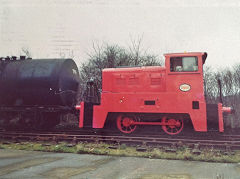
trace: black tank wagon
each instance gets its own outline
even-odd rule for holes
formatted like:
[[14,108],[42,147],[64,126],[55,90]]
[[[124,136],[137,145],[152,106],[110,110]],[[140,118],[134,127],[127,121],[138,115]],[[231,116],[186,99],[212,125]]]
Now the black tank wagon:
[[4,126],[20,126],[24,128],[40,129],[42,128],[46,129],[54,126],[59,123],[61,115],[72,111],[76,102],[76,97],[78,89],[79,77],[78,67],[72,59],[26,59],[22,57],[18,60],[16,57],[8,58],[1,58],[0,63],[0,120]]

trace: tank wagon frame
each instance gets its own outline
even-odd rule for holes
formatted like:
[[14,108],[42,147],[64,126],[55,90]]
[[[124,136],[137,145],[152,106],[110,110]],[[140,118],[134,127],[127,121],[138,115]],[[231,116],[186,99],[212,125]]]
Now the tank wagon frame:
[[207,57],[207,52],[193,52],[191,53],[177,53],[165,54],[165,67],[156,66],[148,67],[120,68],[110,68],[102,70],[102,84],[101,103],[82,102],[75,107],[80,110],[79,123],[80,128],[90,125],[94,128],[103,128],[107,126],[110,120],[116,125],[117,129],[123,133],[128,134],[134,132],[138,125],[160,125],[167,134],[174,135],[178,134],[184,129],[186,124],[190,124],[194,131],[205,132],[213,130],[221,132],[224,132],[223,113],[226,112],[231,113],[231,107],[222,107],[222,103],[214,104],[206,104],[204,93],[203,66]]

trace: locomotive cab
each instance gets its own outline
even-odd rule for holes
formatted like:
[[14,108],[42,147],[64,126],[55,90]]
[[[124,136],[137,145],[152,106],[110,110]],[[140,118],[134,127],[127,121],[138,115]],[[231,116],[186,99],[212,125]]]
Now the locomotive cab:
[[165,54],[166,78],[167,83],[166,84],[166,93],[171,93],[171,100],[176,101],[171,103],[176,107],[171,110],[173,111],[178,111],[182,114],[187,114],[191,120],[193,127],[195,131],[207,131],[206,108],[206,104],[204,96],[203,68],[203,64],[204,64],[208,53],[191,52],[193,53],[177,53]]
[[[166,59],[165,63],[167,74],[167,78],[169,82],[167,85],[167,91],[173,91],[178,92],[178,95],[181,96],[181,103],[188,109],[195,132],[196,131],[215,131],[224,132],[223,113],[231,113],[231,107],[223,107],[221,102],[217,104],[206,104],[204,92],[203,67],[207,57],[207,53],[205,52],[203,53],[192,53],[170,54],[165,54]],[[189,107],[190,101],[192,105],[191,108]]]

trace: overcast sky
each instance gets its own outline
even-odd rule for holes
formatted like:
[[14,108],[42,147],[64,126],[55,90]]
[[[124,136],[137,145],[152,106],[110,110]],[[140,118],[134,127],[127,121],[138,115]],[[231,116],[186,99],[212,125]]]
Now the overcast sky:
[[149,53],[153,53],[160,56],[167,52],[202,51],[206,51],[208,54],[207,64],[213,66],[221,67],[230,66],[236,63],[240,63],[240,1],[236,1],[204,0],[200,1],[188,0],[173,0],[169,1],[165,0],[124,0],[120,1],[108,0],[73,0],[69,1],[63,0],[0,0],[0,56],[15,55],[20,55],[22,47],[28,49],[32,54],[33,58],[50,57],[58,57],[63,54],[67,57],[74,56],[75,61],[79,64],[87,59],[87,53],[91,52],[93,42],[99,43],[106,42],[112,44],[117,44],[127,48],[133,39],[143,37],[142,45],[144,49],[148,49]]

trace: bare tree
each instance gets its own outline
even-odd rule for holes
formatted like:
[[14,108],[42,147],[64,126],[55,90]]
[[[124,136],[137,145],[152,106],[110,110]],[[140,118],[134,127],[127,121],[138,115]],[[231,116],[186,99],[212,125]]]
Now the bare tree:
[[25,47],[22,47],[21,52],[22,50],[23,55],[24,55],[28,58],[32,58],[32,55],[29,49]]
[[209,103],[216,103],[218,96],[218,86],[216,78],[216,74],[211,67],[207,66],[205,66],[204,69],[204,82],[205,92],[206,102]]
[[131,46],[129,47],[131,56],[131,60],[132,60],[134,65],[138,65],[140,62],[140,58],[139,58],[141,54],[141,45],[143,38],[143,36],[139,37],[136,41],[136,39],[132,39],[131,37]]
[[92,44],[93,49],[92,53],[88,53],[89,59],[87,62],[82,64],[80,68],[80,91],[83,97],[83,92],[86,85],[86,82],[90,79],[94,79],[97,85],[97,89],[101,89],[101,83],[102,79],[101,75],[102,69],[107,68],[113,68],[121,66],[135,66],[137,65],[144,66],[161,65],[162,63],[161,59],[159,59],[157,55],[148,54],[145,50],[143,54],[142,54],[140,50],[141,48],[141,41],[137,41],[139,42],[136,44],[134,43],[132,48],[129,50],[125,48],[115,45],[104,44],[100,45],[95,43]]
[[207,103],[218,103],[220,94],[219,93],[219,87],[217,81],[219,79],[220,79],[222,88],[223,101],[223,105],[226,106],[230,106],[234,108],[236,112],[234,113],[236,114],[226,116],[225,124],[226,124],[232,128],[239,128],[240,126],[240,110],[239,112],[240,106],[240,63],[232,68],[217,69],[219,70],[216,72],[210,67],[206,66],[204,69],[205,92],[206,100],[207,98]]

